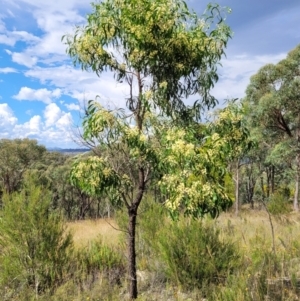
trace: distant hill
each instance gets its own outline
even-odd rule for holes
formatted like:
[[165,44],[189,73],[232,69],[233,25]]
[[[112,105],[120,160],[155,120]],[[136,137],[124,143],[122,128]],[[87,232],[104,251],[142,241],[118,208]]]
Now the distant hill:
[[53,147],[51,148],[47,148],[48,151],[52,152],[69,153],[69,154],[76,153],[82,153],[90,151],[90,149],[84,148],[86,149],[80,148],[70,148],[66,149],[66,148]]

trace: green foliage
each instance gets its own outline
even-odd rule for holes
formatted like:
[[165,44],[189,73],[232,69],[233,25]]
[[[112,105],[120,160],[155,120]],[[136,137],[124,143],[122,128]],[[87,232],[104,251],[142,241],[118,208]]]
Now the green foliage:
[[270,198],[269,202],[267,203],[267,207],[270,213],[274,215],[280,215],[289,213],[292,209],[292,207],[287,196],[283,195],[279,192],[275,192]]
[[89,157],[84,160],[80,159],[74,162],[73,167],[71,173],[71,183],[75,186],[80,187],[84,191],[91,195],[101,195],[105,193],[113,192],[121,183],[115,171],[109,166],[109,162],[107,162],[107,159],[103,159],[95,156]]
[[115,247],[110,247],[102,241],[101,237],[97,237],[96,239],[91,241],[87,246],[77,248],[72,261],[72,278],[58,288],[53,296],[45,295],[43,300],[60,301],[65,301],[74,300],[78,301],[85,300],[97,301],[104,300],[117,300],[120,296],[120,287],[124,279],[125,270],[124,259],[122,251]]
[[[78,28],[73,36],[65,36],[64,40],[68,45],[68,54],[72,57],[75,64],[81,65],[83,69],[91,69],[99,75],[106,70],[114,71],[116,81],[120,82],[127,80],[132,72],[137,72],[148,79],[150,83],[146,85],[155,103],[169,115],[182,112],[186,107],[182,99],[190,95],[200,93],[206,105],[215,105],[216,99],[208,93],[218,78],[216,66],[224,53],[224,49],[231,34],[229,27],[224,22],[224,9],[216,5],[208,6],[206,15],[199,18],[196,13],[190,11],[183,0],[164,0],[160,1],[140,0],[108,0],[93,4],[93,12],[88,15],[88,24],[82,28]],[[201,104],[196,102],[194,106],[200,114]],[[110,51],[110,47],[118,49],[118,53]],[[148,100],[146,95],[142,101],[147,105]],[[133,98],[127,101],[133,104]]]
[[24,172],[29,169],[34,167],[38,160],[41,160],[46,150],[45,146],[38,145],[36,140],[26,139],[16,139],[12,140],[6,139],[0,139],[0,182],[1,190],[10,193],[19,189],[23,176]]
[[226,194],[232,199],[234,199],[234,195],[235,191],[234,183],[231,176],[228,174],[226,174],[224,178],[224,186]]
[[37,180],[32,174],[28,173],[25,178],[21,192],[4,196],[3,205],[0,221],[0,263],[1,267],[0,276],[0,287],[2,292],[5,296],[9,295],[13,298],[24,291],[31,290],[37,295],[46,291],[53,291],[67,279],[70,267],[70,258],[72,251],[72,237],[65,229],[61,216],[50,210],[50,205],[51,199],[49,191],[41,187],[36,186]]
[[172,282],[185,288],[198,287],[204,287],[208,284],[217,283],[222,283],[227,276],[232,273],[239,264],[239,258],[238,251],[233,242],[229,240],[223,240],[220,234],[220,230],[208,223],[191,220],[192,221],[183,222],[176,224],[173,223],[163,229],[157,239],[157,254],[160,254],[167,276]]
[[[280,181],[282,177],[291,179],[290,174],[293,173],[294,181],[298,182],[300,167],[299,139],[300,122],[299,107],[300,85],[299,76],[300,54],[300,44],[288,53],[287,57],[275,65],[268,64],[261,68],[251,79],[246,91],[246,97],[244,101],[247,105],[249,109],[247,115],[252,128],[252,132],[259,144],[259,153],[257,156],[260,162],[261,170],[266,172],[268,179],[270,165],[279,171],[276,176]],[[298,212],[298,190],[295,190],[294,201],[294,209]],[[274,188],[275,177],[273,177],[271,186]]]
[[[107,195],[113,201],[121,200],[130,205],[137,185],[138,166],[146,170],[144,182],[148,182],[152,174],[154,179],[159,176],[158,187],[167,198],[165,203],[174,218],[180,212],[179,208],[184,210],[185,214],[200,217],[208,213],[214,217],[231,205],[231,198],[225,193],[224,184],[229,160],[247,146],[248,133],[241,121],[241,115],[232,108],[227,108],[221,111],[218,118],[207,127],[202,126],[201,138],[196,130],[196,124],[188,125],[184,129],[168,120],[164,120],[149,112],[143,117],[147,125],[142,131],[131,125],[123,114],[115,113],[105,109],[96,102],[91,101],[87,110],[88,114],[84,121],[84,136],[88,139],[98,139],[102,148],[100,157],[95,156],[83,158],[79,157],[74,163],[71,172],[71,182],[87,194],[94,196]],[[122,157],[116,154],[122,152]]]
[[294,127],[290,126],[295,122],[298,124],[298,111],[299,105],[297,100],[299,96],[299,82],[298,73],[300,57],[300,47],[299,45],[289,53],[286,59],[282,60],[276,65],[269,64],[261,68],[256,75],[252,76],[250,84],[247,89],[247,100],[256,106],[253,109],[252,114],[258,113],[257,117],[257,121],[261,121],[265,127],[270,127],[270,131],[274,131],[281,137],[283,132],[287,134],[286,138],[294,137],[294,132],[299,126]]
[[[248,288],[248,280],[249,278],[247,274],[241,272],[234,275],[229,276],[224,286],[220,286],[215,288],[211,292],[208,297],[207,300],[212,301],[218,300],[227,301],[250,301],[254,300],[251,297],[251,293]],[[254,299],[257,300],[259,299]]]
[[[253,147],[253,143],[249,138],[249,132],[243,121],[242,110],[238,105],[231,104],[219,111],[214,121],[205,126],[200,127],[194,124],[189,127],[182,128],[172,125],[166,129],[157,129],[161,136],[160,143],[162,149],[159,154],[160,162],[158,167],[161,171],[162,176],[158,184],[167,199],[165,203],[172,215],[172,217],[176,217],[181,210],[186,215],[191,215],[194,217],[201,217],[208,213],[213,217],[218,216],[220,212],[225,210],[233,203],[225,187],[225,180],[228,175],[228,164],[235,158],[240,156]],[[201,132],[196,131],[199,127]]]
[[112,248],[108,246],[103,243],[101,238],[96,239],[98,240],[91,241],[87,247],[78,249],[77,254],[78,271],[80,276],[81,280],[85,280],[87,278],[93,278],[92,283],[101,274],[106,275],[111,283],[119,283],[121,278],[124,276],[125,266],[123,258],[117,250]]
[[[53,152],[46,152],[41,160],[36,163],[34,167],[34,171],[39,179],[39,183],[48,187],[51,192],[52,201],[50,206],[54,209],[62,213],[68,220],[72,220],[90,218],[97,218],[106,214],[107,202],[104,200],[94,198],[85,193],[81,190],[70,183],[70,173],[74,159],[74,156]],[[89,154],[85,154],[80,156],[85,159]]]
[[[154,276],[162,282],[167,282],[172,285],[184,288],[186,290],[197,288],[203,289],[211,285],[224,283],[229,275],[235,271],[237,271],[241,264],[241,260],[240,253],[236,245],[229,236],[224,239],[224,234],[213,221],[203,220],[184,219],[177,222],[172,221],[168,217],[167,210],[160,205],[149,200],[147,203],[142,204],[141,211],[142,218],[137,228],[137,251],[140,255],[138,263],[139,269],[149,271],[156,274]],[[118,226],[125,225],[124,216],[119,216]],[[157,279],[156,285],[160,285]]]

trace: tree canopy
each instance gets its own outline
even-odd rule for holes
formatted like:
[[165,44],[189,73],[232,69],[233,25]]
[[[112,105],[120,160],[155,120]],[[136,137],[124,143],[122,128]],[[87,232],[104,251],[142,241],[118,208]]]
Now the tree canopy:
[[243,101],[251,107],[251,112],[250,117],[252,121],[252,126],[264,144],[268,146],[268,151],[266,161],[270,165],[274,166],[279,163],[283,163],[290,162],[290,166],[294,168],[295,180],[294,210],[298,210],[299,173],[300,173],[300,147],[299,143],[300,135],[300,105],[299,101],[300,95],[300,68],[300,45],[288,53],[287,58],[275,65],[269,64],[263,67],[252,77],[249,85],[246,91],[246,97]]
[[[143,100],[143,110],[150,100],[169,115],[187,113],[184,101],[189,95],[200,94],[200,99],[193,104],[198,116],[203,105],[212,106],[216,103],[216,99],[210,94],[210,90],[218,79],[217,67],[231,34],[229,27],[223,21],[225,10],[217,5],[209,5],[206,14],[199,18],[195,12],[189,10],[185,2],[181,0],[164,0],[160,1],[142,0],[107,0],[100,3],[93,3],[93,12],[87,18],[88,24],[84,27],[79,27],[73,36],[65,36],[65,40],[68,45],[68,54],[72,57],[75,64],[79,64],[84,70],[92,70],[99,75],[104,71],[111,70],[117,82],[126,81],[131,88],[127,100],[128,107],[134,111],[140,108],[137,99]],[[134,90],[134,81],[138,81],[138,88]]]
[[18,189],[22,179],[23,174],[28,168],[33,167],[37,160],[41,159],[43,155],[46,151],[45,147],[38,144],[36,140],[28,139],[16,139],[12,140],[6,139],[0,139],[0,180],[1,188],[7,192],[10,193]]

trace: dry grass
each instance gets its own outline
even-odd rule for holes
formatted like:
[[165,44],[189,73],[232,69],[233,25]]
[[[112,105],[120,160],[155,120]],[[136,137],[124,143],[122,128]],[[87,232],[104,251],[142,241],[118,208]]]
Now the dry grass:
[[[269,256],[272,252],[272,237],[269,216],[265,210],[252,210],[248,208],[243,208],[238,217],[233,213],[222,213],[218,219],[214,221],[219,227],[225,242],[231,240],[235,242],[238,250],[241,254],[241,265],[231,277],[230,281],[223,286],[218,286],[212,292],[212,296],[204,300],[239,301],[254,300],[261,301],[269,300],[280,301],[284,300],[289,301],[300,300],[300,292],[293,283],[294,276],[300,279],[300,215],[295,213],[277,216],[272,216],[275,238],[276,256]],[[167,285],[162,280],[165,276],[158,271],[150,272],[146,269],[139,272],[139,280],[140,295],[138,300],[144,301],[153,300],[203,300],[201,291],[197,289],[182,293],[180,288],[171,284]],[[117,228],[116,223],[112,220],[99,219],[68,223],[68,227],[73,233],[76,246],[84,246],[101,234],[105,243],[116,246],[122,232],[115,230],[110,224]],[[108,292],[109,297],[103,297],[106,289],[110,288],[110,283],[105,286],[96,283],[94,288],[80,294],[79,300],[100,300],[95,297],[101,292],[103,300],[126,300],[126,280],[123,286],[116,287]],[[139,262],[143,260],[143,252],[139,252]],[[286,287],[282,283],[282,279],[290,281]],[[156,264],[147,257],[146,264]],[[279,286],[271,284],[281,281]]]
[[[269,217],[266,211],[262,210],[255,210],[247,209],[240,212],[239,216],[237,216],[233,213],[224,213],[215,221],[224,231],[225,236],[229,235],[235,238],[240,247],[246,251],[246,253],[251,251],[258,242],[262,245],[258,246],[272,249],[272,235]],[[291,245],[297,237],[300,237],[300,215],[295,213],[290,213],[290,214],[271,217],[274,228],[275,244],[276,250],[280,252],[285,252],[286,250],[291,248]]]
[[[224,231],[225,236],[229,234],[235,237],[240,246],[245,249],[249,249],[253,247],[253,239],[259,236],[265,240],[265,245],[269,244],[271,249],[271,243],[272,241],[270,224],[268,214],[263,210],[253,210],[247,209],[240,212],[239,216],[237,216],[233,213],[222,213],[216,222]],[[88,220],[72,222],[67,223],[68,228],[73,233],[75,245],[78,246],[83,246],[100,236],[102,237],[104,242],[110,245],[115,245],[118,243],[121,232],[113,228],[118,228],[118,227],[113,219],[100,219],[96,220]],[[276,218],[273,215],[272,219],[274,227],[276,248],[283,250],[286,244],[289,245],[289,241],[295,239],[295,237],[300,237],[300,215],[293,213],[286,215],[282,215]]]
[[86,220],[82,221],[70,222],[67,225],[68,229],[73,233],[73,235],[75,246],[85,246],[91,241],[95,239],[100,236],[102,237],[103,241],[109,245],[116,245],[119,239],[120,231],[113,228],[117,228],[116,223],[111,219],[99,219],[97,220]]

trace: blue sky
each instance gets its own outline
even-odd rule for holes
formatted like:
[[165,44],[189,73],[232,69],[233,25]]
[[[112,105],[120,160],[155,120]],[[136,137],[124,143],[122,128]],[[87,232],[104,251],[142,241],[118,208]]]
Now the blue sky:
[[[99,79],[93,74],[74,68],[65,53],[65,46],[61,41],[62,35],[73,32],[74,25],[84,24],[86,14],[91,10],[90,1],[78,0],[44,1],[38,0],[0,0],[0,138],[22,138],[27,137],[37,139],[40,143],[49,147],[78,147],[75,142],[77,129],[81,122],[82,110],[85,101],[99,95],[104,102],[121,106],[126,95],[126,86],[117,85],[109,74],[105,74]],[[234,33],[233,39],[229,42],[227,50],[227,57],[222,60],[223,68],[220,69],[220,79],[213,91],[214,95],[221,101],[227,98],[243,97],[245,89],[249,81],[250,76],[256,73],[260,67],[268,63],[276,63],[300,42],[300,0],[254,0],[250,1],[234,0],[219,0],[219,5],[231,7],[232,13],[226,18]],[[189,0],[188,5],[200,14],[204,11],[207,1]]]

